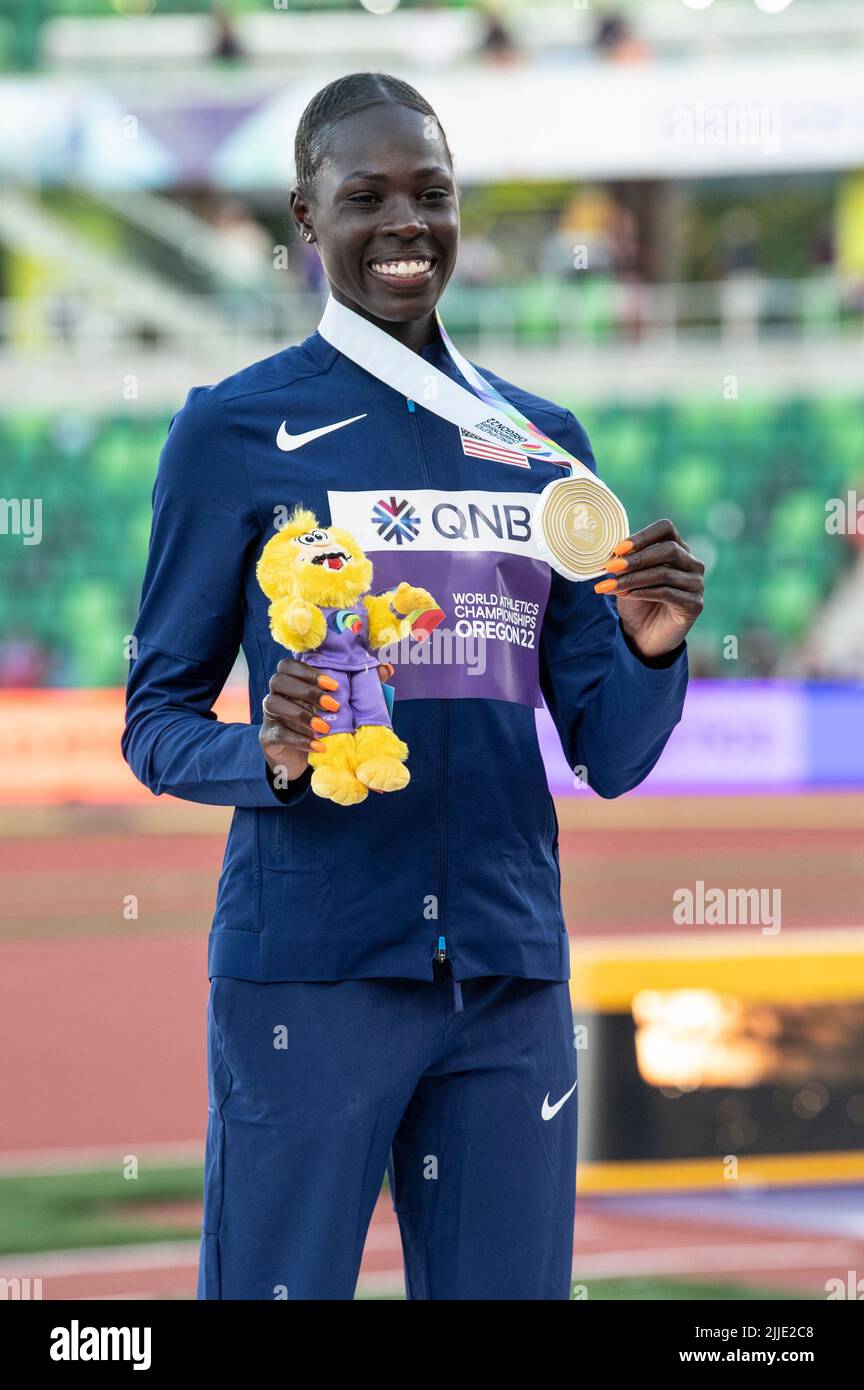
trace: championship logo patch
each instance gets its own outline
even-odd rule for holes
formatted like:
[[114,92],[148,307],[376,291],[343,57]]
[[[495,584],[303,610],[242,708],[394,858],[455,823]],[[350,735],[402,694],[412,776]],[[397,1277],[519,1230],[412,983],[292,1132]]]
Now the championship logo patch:
[[399,543],[414,541],[419,531],[421,519],[411,504],[406,500],[397,501],[396,497],[392,496],[388,498],[380,498],[374,505],[371,520],[378,534],[382,539]]
[[[357,541],[374,567],[373,593],[383,594],[405,582],[426,594],[415,595],[409,611],[393,610],[400,619],[398,640],[387,643],[384,659],[393,665],[397,711],[401,701],[482,698],[539,707],[542,700],[539,681],[540,634],[551,581],[550,566],[536,552],[533,519],[540,494],[515,487],[500,491],[417,488],[383,496],[378,490],[327,491],[331,526],[345,528]],[[339,614],[350,624],[352,614],[346,609]]]

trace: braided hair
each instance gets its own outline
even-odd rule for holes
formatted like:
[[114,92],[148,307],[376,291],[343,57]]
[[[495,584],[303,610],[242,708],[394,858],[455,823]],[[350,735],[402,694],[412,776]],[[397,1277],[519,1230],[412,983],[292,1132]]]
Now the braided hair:
[[434,110],[422,95],[408,83],[386,73],[370,72],[356,72],[334,80],[319,90],[304,109],[295,135],[295,166],[296,182],[308,203],[314,201],[316,179],[319,167],[326,155],[330,127],[338,121],[379,104],[397,103],[415,110],[435,122],[452,169],[453,159],[446,137]]

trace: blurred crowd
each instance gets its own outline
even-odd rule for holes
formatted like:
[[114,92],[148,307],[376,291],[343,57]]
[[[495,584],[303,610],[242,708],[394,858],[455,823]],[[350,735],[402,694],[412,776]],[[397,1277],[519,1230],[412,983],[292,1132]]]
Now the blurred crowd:
[[[794,279],[842,271],[834,223],[834,192],[828,180],[796,209],[791,202],[779,261],[771,212],[772,194],[759,187],[732,186],[719,192],[695,183],[687,190],[671,189],[657,182],[587,183],[565,188],[537,185],[535,206],[508,207],[507,189],[463,189],[460,252],[452,283],[478,287],[505,287],[536,279],[571,282],[597,276],[620,285],[720,282],[746,287],[762,277]],[[317,291],[323,284],[323,272],[315,245],[298,242],[283,213],[208,190],[183,193],[184,204],[207,222],[221,242],[220,277],[240,289],[267,289],[273,267],[287,271],[292,288]],[[674,247],[662,239],[662,224],[672,197],[681,226]]]

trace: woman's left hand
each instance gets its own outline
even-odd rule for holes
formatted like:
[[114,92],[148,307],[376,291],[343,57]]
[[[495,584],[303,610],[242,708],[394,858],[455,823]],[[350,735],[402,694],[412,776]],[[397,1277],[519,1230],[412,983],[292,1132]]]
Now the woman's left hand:
[[615,578],[595,584],[595,592],[615,594],[622,626],[640,653],[648,659],[662,655],[678,647],[702,611],[704,590],[704,564],[694,557],[670,520],[664,518],[633,534],[616,549],[616,555],[606,567]]

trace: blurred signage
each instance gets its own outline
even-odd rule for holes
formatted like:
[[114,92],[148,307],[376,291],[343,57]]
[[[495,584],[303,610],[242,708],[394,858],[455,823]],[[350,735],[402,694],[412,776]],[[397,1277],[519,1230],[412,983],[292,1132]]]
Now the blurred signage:
[[[770,61],[724,55],[675,63],[530,65],[502,72],[486,67],[417,73],[425,94],[442,113],[463,181],[484,183],[512,178],[698,177],[824,169],[856,169],[864,165],[864,94],[858,53],[788,54],[777,51]],[[70,180],[105,188],[167,187],[192,178],[235,190],[282,187],[291,174],[291,150],[284,133],[295,128],[308,98],[331,76],[310,62],[302,77],[286,84],[282,75],[261,73],[254,96],[242,101],[226,86],[223,73],[203,74],[191,87],[185,77],[162,74],[149,90],[118,74],[110,88],[96,82],[14,78],[0,83],[0,171],[50,181]]]
[[808,765],[806,694],[800,687],[775,685],[761,682],[728,684],[708,681],[687,697],[684,717],[670,740],[654,778],[669,784],[693,785],[701,782],[737,786],[755,785],[788,786],[807,781]]
[[[0,804],[38,804],[75,802],[108,803],[142,802],[151,799],[151,793],[137,781],[121,756],[120,742],[124,721],[124,692],[120,689],[34,689],[0,691]],[[247,691],[234,688],[225,691],[216,705],[218,716],[227,722],[250,722]]]
[[[748,790],[772,790],[811,785],[864,785],[864,743],[859,736],[864,720],[864,686],[797,686],[790,682],[736,682],[692,681],[684,713],[657,767],[640,789],[649,792]],[[32,689],[0,691],[0,804],[42,804],[74,801],[111,803],[145,801],[152,795],[138,783],[120,755],[120,741],[124,719],[123,689]],[[585,795],[564,758],[551,718],[545,710],[538,712],[538,733],[551,791],[556,795]],[[230,686],[216,702],[216,716],[225,722],[249,723],[249,699],[244,687]]]
[[[864,686],[811,686],[779,681],[694,681],[690,684],[682,720],[673,732],[660,761],[639,790],[650,792],[741,790],[770,790],[819,785],[864,786],[864,742],[859,735],[864,722]],[[550,788],[554,795],[583,794],[564,758],[552,721],[545,709],[538,714],[538,730]],[[590,788],[590,766],[584,775]]]

